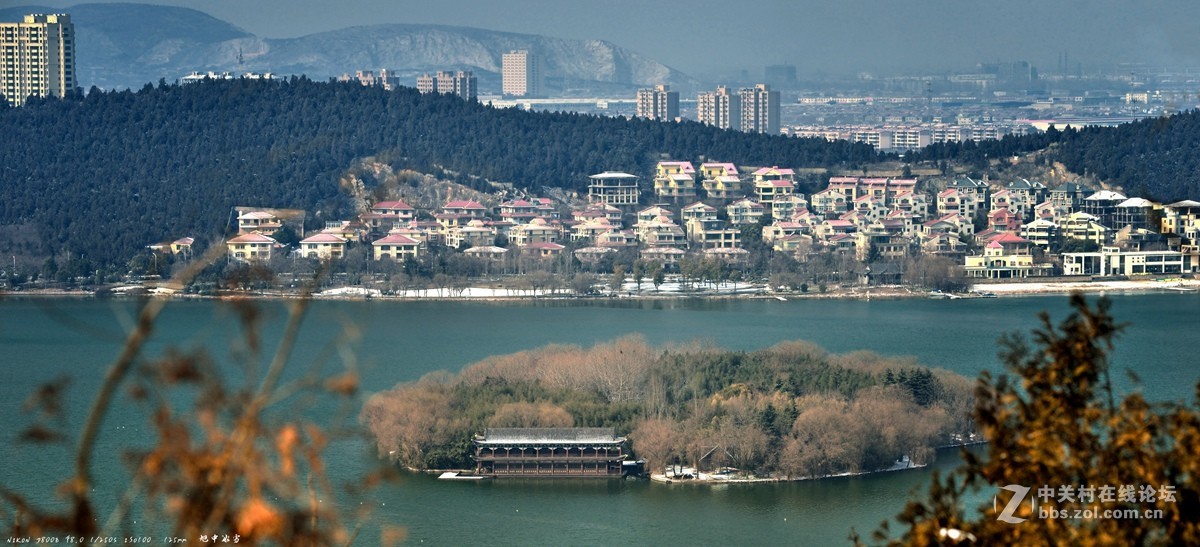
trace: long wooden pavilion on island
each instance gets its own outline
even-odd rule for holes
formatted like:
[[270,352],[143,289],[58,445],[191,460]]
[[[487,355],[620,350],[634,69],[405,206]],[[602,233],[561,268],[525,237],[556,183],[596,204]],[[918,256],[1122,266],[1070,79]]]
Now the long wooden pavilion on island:
[[476,435],[473,441],[477,475],[493,477],[621,477],[623,471],[625,437],[616,437],[614,428],[487,428],[483,435]]

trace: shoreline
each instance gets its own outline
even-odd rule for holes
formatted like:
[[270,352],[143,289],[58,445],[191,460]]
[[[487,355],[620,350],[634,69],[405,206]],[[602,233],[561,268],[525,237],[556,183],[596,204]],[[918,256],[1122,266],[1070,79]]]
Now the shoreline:
[[[379,290],[351,286],[328,289],[308,295],[315,300],[451,301],[513,302],[547,300],[580,301],[709,299],[773,299],[783,301],[813,299],[903,299],[936,297],[940,295],[925,289],[899,285],[842,287],[824,292],[771,291],[765,285],[747,284],[730,288],[723,286],[711,289],[685,291],[674,287],[663,290],[626,290],[613,294],[579,296],[566,292],[552,292],[521,289],[501,289],[486,287],[472,287],[461,289],[410,289],[401,294],[384,294]],[[1200,292],[1200,279],[1185,279],[1178,277],[1159,277],[1140,279],[1100,281],[1059,277],[1042,280],[1002,281],[989,280],[971,284],[969,293],[946,293],[945,297],[956,299],[983,298],[985,293],[997,297],[1013,297],[1068,294],[1073,292],[1098,293],[1102,296],[1107,293]],[[125,285],[114,291],[65,290],[61,289],[0,290],[0,298],[43,297],[47,298],[144,297],[232,300],[243,299],[286,300],[302,297],[299,292],[267,291],[229,292],[212,295],[188,294],[170,290],[157,291],[138,285]]]

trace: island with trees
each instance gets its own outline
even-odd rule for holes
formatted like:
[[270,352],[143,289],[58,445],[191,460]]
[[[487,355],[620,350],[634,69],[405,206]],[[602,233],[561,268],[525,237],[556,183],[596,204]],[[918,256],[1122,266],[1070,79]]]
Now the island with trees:
[[974,404],[969,380],[959,375],[922,366],[910,358],[889,358],[865,351],[833,355],[808,342],[794,341],[751,352],[731,351],[698,343],[658,348],[633,335],[587,348],[557,345],[484,359],[456,374],[440,372],[371,396],[359,418],[375,438],[380,456],[415,470],[472,469],[471,440],[487,428],[609,427],[628,436],[633,452],[653,474],[685,467],[705,471],[735,468],[740,476],[772,480],[800,479],[885,470],[906,457],[916,467],[933,459],[936,448],[973,438],[974,425],[968,413]]

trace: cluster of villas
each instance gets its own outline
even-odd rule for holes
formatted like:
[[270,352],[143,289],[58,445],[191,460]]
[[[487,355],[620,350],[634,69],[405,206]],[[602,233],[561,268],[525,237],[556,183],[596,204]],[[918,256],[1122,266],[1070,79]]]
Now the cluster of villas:
[[[1200,203],[1188,200],[1166,205],[1073,184],[1053,188],[1023,179],[1003,183],[965,178],[954,180],[934,195],[918,190],[916,178],[830,177],[826,189],[807,195],[797,192],[795,170],[765,166],[744,177],[733,163],[658,162],[651,186],[632,174],[611,171],[590,176],[586,204],[567,213],[545,198],[515,199],[490,208],[472,200],[451,200],[435,211],[420,211],[399,200],[377,202],[356,219],[334,222],[301,240],[295,252],[308,258],[339,259],[351,245],[370,244],[374,260],[402,260],[418,257],[433,245],[443,245],[483,259],[498,260],[513,252],[549,260],[570,250],[583,263],[593,263],[623,248],[634,248],[642,259],[672,267],[690,253],[738,266],[749,259],[741,240],[744,226],[764,223],[761,238],[777,252],[793,254],[800,262],[821,251],[847,254],[865,262],[896,262],[917,254],[943,256],[962,264],[969,277],[997,279],[1057,275],[1191,274],[1200,262],[1196,244],[1200,223]],[[238,215],[239,234],[226,242],[230,258],[240,260],[267,260],[282,247],[270,236],[288,222],[276,211],[241,208]],[[653,196],[653,204],[641,204],[646,195]]]

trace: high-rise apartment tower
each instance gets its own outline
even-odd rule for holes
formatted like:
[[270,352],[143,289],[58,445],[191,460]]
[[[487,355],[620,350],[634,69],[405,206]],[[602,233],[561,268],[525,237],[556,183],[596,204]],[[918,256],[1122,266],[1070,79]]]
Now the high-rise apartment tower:
[[0,22],[0,91],[12,106],[24,105],[28,97],[64,96],[76,89],[74,28],[69,15],[64,14],[36,15],[25,15],[23,22]]
[[741,118],[740,99],[738,95],[731,93],[727,87],[721,86],[714,91],[699,94],[697,103],[698,121],[723,129],[741,130]]
[[679,117],[679,94],[675,91],[670,91],[668,85],[657,85],[652,89],[639,89],[637,93],[637,116],[660,121],[672,121]]
[[504,95],[516,97],[538,97],[542,94],[541,86],[542,76],[540,62],[538,56],[526,50],[515,50],[504,54],[502,58],[502,91]]
[[766,84],[759,84],[752,88],[741,89],[739,93],[741,112],[741,130],[747,132],[774,134],[780,134],[780,95],[778,91],[774,91]]

